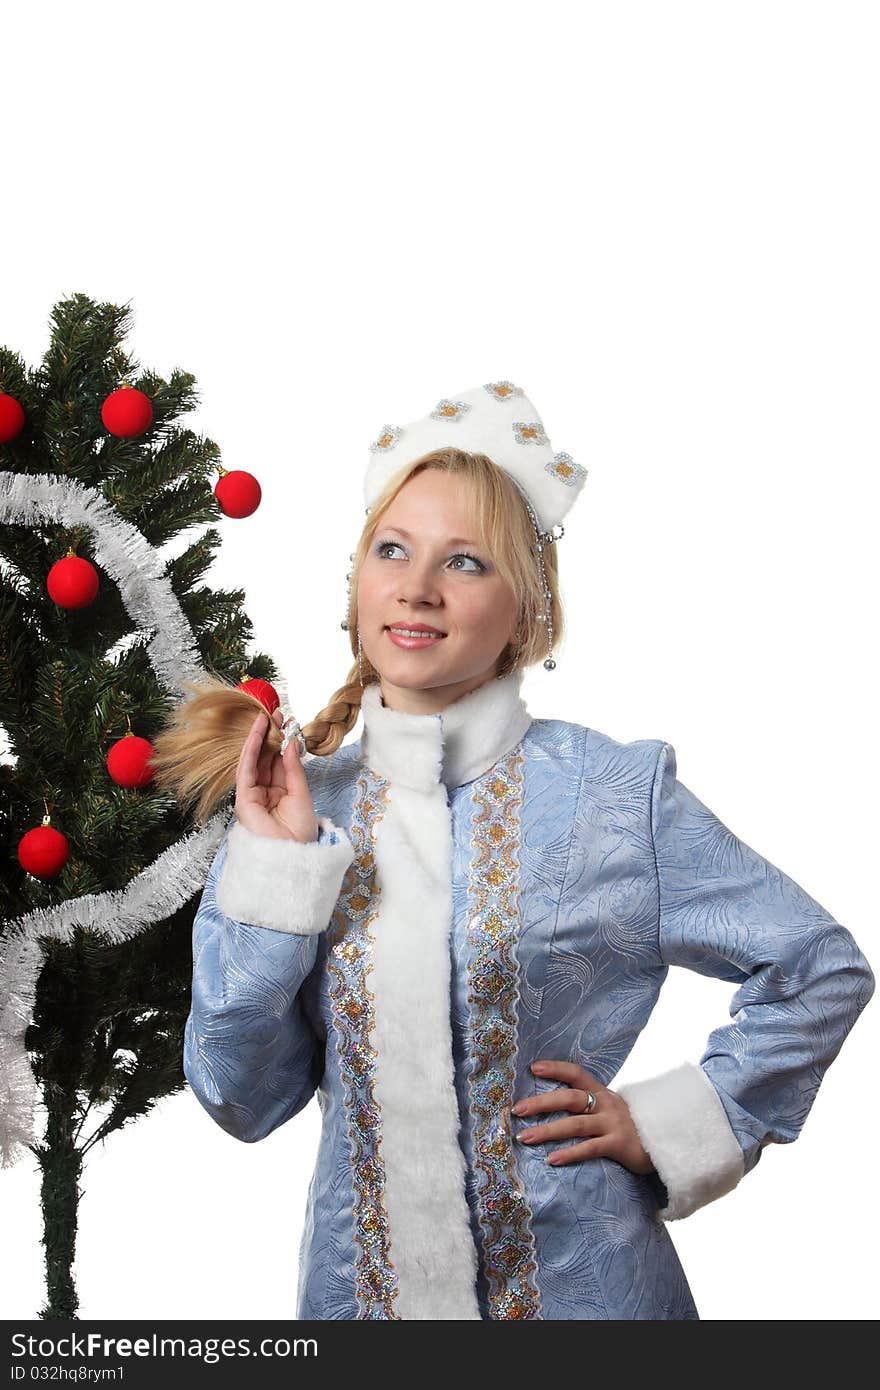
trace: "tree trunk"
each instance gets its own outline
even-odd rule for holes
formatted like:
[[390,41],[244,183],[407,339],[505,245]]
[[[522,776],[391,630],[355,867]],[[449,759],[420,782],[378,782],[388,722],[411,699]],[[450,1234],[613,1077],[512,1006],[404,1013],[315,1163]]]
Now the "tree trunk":
[[78,1308],[78,1300],[73,1276],[79,1199],[82,1194],[78,1184],[84,1158],[73,1141],[75,1098],[52,1086],[47,1089],[48,1118],[45,1143],[38,1146],[36,1152],[42,1171],[41,1202],[43,1212],[47,1302],[38,1315],[42,1319],[74,1319]]

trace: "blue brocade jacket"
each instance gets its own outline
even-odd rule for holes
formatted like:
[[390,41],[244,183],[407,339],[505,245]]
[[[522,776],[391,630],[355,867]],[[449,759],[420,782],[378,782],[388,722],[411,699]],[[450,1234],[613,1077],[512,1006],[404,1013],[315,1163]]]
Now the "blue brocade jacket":
[[[758,1162],[764,1145],[796,1140],[826,1071],[874,989],[874,973],[850,933],[788,876],[740,840],[677,779],[674,749],[659,739],[623,743],[575,723],[529,716],[518,673],[486,683],[432,716],[386,708],[376,684],[364,690],[362,737],[331,756],[303,760],[321,828],[314,844],[259,836],[232,817],[210,871],[194,924],[192,1006],[185,1033],[184,1074],[202,1106],[229,1135],[248,1143],[264,1138],[317,1097],[323,1125],[299,1255],[298,1319],[699,1319],[697,1308],[666,1225],[730,1191]],[[610,1086],[648,1019],[670,964],[735,983],[728,1022],[711,1033],[701,1059],[620,1088],[655,1170],[643,1176],[604,1156],[553,1167],[544,1157],[574,1140],[524,1146],[517,1131],[569,1111],[519,1119],[509,1111],[515,1100],[558,1086],[528,1070],[537,1057],[575,1061]]]

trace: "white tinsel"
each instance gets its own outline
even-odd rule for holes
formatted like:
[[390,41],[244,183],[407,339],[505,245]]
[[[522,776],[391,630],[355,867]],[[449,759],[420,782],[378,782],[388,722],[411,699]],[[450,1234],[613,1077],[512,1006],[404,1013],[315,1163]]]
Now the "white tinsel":
[[35,1108],[38,1094],[36,1082],[24,1042],[25,1031],[32,1020],[37,981],[44,962],[40,936],[69,941],[76,926],[101,933],[112,943],[124,941],[177,912],[202,887],[229,820],[227,812],[219,812],[205,826],[172,845],[121,890],[84,895],[6,922],[0,967],[0,1167],[12,1167],[35,1141]]
[[[170,847],[122,890],[86,895],[5,923],[0,958],[0,1167],[11,1167],[35,1140],[36,1081],[23,1040],[32,1019],[37,981],[44,961],[40,937],[68,940],[77,926],[102,933],[113,942],[127,939],[178,911],[204,884],[210,864],[226,828],[227,816],[222,811],[201,828]],[[159,684],[183,695],[185,681],[203,674],[196,641],[157,552],[137,529],[120,517],[99,491],[63,476],[0,471],[0,522],[36,527],[48,522],[89,528],[95,561],[115,582],[124,605],[136,628],[154,633],[146,649]]]
[[55,475],[0,471],[0,522],[36,527],[47,522],[88,527],[92,535],[92,550],[96,563],[114,579],[124,606],[137,628],[154,634],[146,650],[158,680],[164,686],[183,694],[183,680],[196,678],[202,670],[194,634],[176,596],[160,556],[140,532],[117,513],[100,492],[77,481]]

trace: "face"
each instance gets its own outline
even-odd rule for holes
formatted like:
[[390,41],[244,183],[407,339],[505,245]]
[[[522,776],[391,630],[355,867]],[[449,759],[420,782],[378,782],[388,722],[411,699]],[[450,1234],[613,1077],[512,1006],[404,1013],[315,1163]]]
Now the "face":
[[[500,655],[514,634],[517,614],[514,596],[499,575],[486,548],[477,544],[467,517],[461,485],[452,475],[428,468],[406,483],[383,516],[360,570],[357,597],[362,649],[379,676],[383,700],[390,708],[416,713],[434,713],[495,675]],[[390,627],[429,626],[444,634],[436,640],[419,644],[396,638]]]

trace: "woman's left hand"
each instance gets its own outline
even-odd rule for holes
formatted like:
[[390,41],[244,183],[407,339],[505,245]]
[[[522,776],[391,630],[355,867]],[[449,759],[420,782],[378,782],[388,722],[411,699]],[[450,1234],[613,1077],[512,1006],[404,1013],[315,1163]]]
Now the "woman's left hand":
[[[531,1069],[537,1077],[558,1078],[564,1085],[521,1100],[510,1108],[519,1117],[570,1109],[571,1117],[547,1122],[519,1131],[517,1139],[525,1143],[532,1135],[532,1142],[537,1144],[569,1138],[579,1141],[546,1156],[548,1163],[557,1165],[601,1156],[614,1159],[634,1173],[647,1174],[655,1166],[641,1143],[626,1100],[600,1083],[581,1066],[572,1062],[547,1060],[533,1063]],[[584,1113],[588,1090],[595,1096],[596,1104],[592,1112]]]

